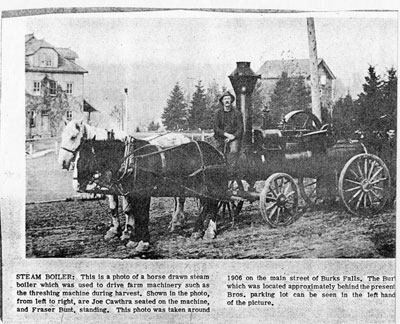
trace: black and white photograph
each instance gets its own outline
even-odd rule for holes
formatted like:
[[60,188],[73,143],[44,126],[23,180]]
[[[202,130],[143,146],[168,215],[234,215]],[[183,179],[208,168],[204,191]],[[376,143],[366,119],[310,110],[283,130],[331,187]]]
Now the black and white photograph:
[[172,258],[234,258],[393,258],[395,253],[395,196],[397,73],[397,20],[393,17],[370,17],[338,15],[334,17],[298,17],[294,15],[254,14],[184,14],[178,15],[165,14],[129,17],[28,17],[26,25],[25,45],[26,169],[26,253],[27,257]]

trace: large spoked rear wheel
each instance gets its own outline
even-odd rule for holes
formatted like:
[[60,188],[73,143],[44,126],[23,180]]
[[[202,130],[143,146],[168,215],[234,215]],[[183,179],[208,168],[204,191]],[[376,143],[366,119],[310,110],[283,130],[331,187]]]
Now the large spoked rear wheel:
[[339,177],[339,191],[340,197],[348,211],[353,214],[358,216],[365,215],[372,215],[381,211],[384,207],[390,196],[391,181],[388,169],[383,161],[378,157],[374,155],[365,153],[357,155],[350,159],[345,165]]
[[294,180],[290,175],[283,173],[277,173],[270,176],[266,181],[263,189],[260,194],[260,210],[265,222],[266,220],[271,227],[285,226],[290,224],[297,219],[299,193],[298,186]]

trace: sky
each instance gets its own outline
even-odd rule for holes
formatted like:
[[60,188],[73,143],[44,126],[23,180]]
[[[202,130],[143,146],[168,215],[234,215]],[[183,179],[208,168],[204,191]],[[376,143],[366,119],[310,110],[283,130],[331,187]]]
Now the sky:
[[[94,67],[87,77],[89,85],[85,91],[87,97],[101,97],[95,93],[86,92],[91,90],[90,83],[103,78],[121,87],[128,87],[135,98],[138,115],[134,118],[158,119],[175,82],[179,81],[186,91],[190,92],[200,78],[205,85],[214,80],[221,85],[230,85],[227,76],[234,70],[237,61],[249,61],[254,71],[258,70],[265,61],[276,59],[308,58],[309,54],[306,19],[306,15],[290,14],[222,14],[187,12],[166,12],[162,13],[109,14],[51,15],[27,17],[26,22],[26,33],[34,33],[37,38],[43,38],[55,47],[69,47],[79,54],[78,64],[84,67]],[[365,76],[369,65],[375,66],[378,73],[383,75],[387,69],[393,67],[397,69],[398,30],[397,17],[394,13],[362,13],[352,14],[341,12],[315,15],[315,24],[318,56],[324,58],[334,75],[349,87],[355,75]],[[97,66],[114,66],[126,67],[112,76],[102,75]],[[150,90],[157,89],[156,93]]]

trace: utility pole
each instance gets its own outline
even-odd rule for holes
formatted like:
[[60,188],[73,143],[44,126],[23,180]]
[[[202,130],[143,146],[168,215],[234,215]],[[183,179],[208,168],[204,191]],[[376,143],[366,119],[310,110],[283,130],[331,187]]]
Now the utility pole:
[[128,133],[128,101],[128,88],[126,88],[124,89],[125,95],[125,108],[123,116],[124,123],[123,121],[124,127],[124,129],[122,129],[126,132],[124,133]]
[[312,104],[312,111],[315,116],[321,121],[322,120],[321,115],[321,106],[319,90],[318,65],[317,47],[315,29],[314,22],[314,18],[307,18],[307,26],[309,47],[310,65],[311,92]]

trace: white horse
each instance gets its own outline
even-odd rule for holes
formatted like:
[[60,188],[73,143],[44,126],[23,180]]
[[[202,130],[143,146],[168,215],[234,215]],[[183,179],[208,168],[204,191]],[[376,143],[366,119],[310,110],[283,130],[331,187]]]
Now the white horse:
[[[77,120],[73,120],[69,122],[65,121],[65,127],[61,137],[61,142],[58,159],[59,164],[65,169],[69,170],[75,157],[75,167],[79,154],[79,146],[83,140],[105,140],[109,138],[109,132],[105,129],[94,127]],[[190,142],[190,139],[181,134],[167,133],[165,134],[158,134],[145,139],[152,144],[165,148],[179,145]],[[118,196],[114,195],[108,195],[109,204],[112,220],[112,226],[105,235],[105,239],[109,240],[119,235],[121,227],[120,221],[118,215]],[[171,221],[169,225],[169,230],[173,231],[179,226],[183,225],[185,220],[184,209],[185,198],[174,197],[174,210]],[[126,217],[125,226],[121,238],[123,240],[130,238],[130,227],[133,227],[133,219],[130,206],[125,196],[122,196],[122,210]],[[117,130],[113,135],[114,139],[124,141],[126,137],[126,133]],[[77,168],[74,168],[73,187],[77,192],[81,189],[77,180]]]

